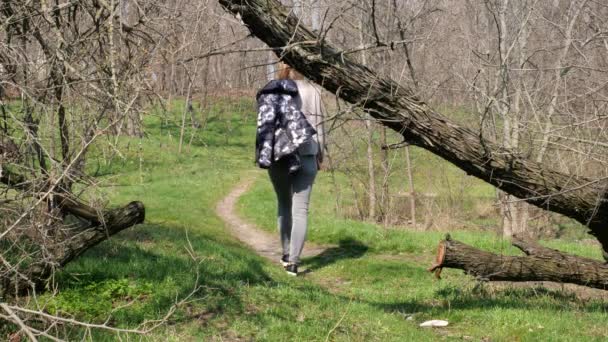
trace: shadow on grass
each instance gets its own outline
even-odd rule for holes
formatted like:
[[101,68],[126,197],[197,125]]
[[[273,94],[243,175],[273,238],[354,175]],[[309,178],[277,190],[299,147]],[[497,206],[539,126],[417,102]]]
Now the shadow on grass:
[[[247,289],[256,285],[260,286],[269,300],[274,303],[276,295],[284,301],[302,304],[296,298],[305,298],[312,303],[329,302],[333,305],[347,306],[354,298],[331,294],[325,289],[309,283],[290,284],[290,295],[273,291],[278,285],[265,271],[263,260],[236,242],[227,241],[210,233],[188,233],[187,240],[184,228],[147,224],[128,230],[90,250],[65,271],[59,282],[64,301],[57,304],[61,310],[78,315],[88,315],[94,321],[103,321],[114,307],[133,300],[134,304],[113,314],[113,320],[121,325],[132,325],[161,316],[169,310],[177,298],[183,298],[191,292],[198,274],[200,289],[192,296],[193,303],[176,313],[170,320],[170,324],[192,321],[199,323],[203,329],[220,329],[233,317],[246,314],[250,323],[260,326],[266,325],[269,319],[282,321],[293,320],[291,308],[287,309],[285,304],[270,312],[252,306]],[[443,286],[434,292],[430,298],[397,302],[377,302],[362,300],[356,302],[378,308],[388,313],[421,313],[436,314],[454,310],[481,309],[498,307],[555,311],[567,310],[593,312],[606,312],[606,303],[580,303],[556,291],[548,290],[512,289],[489,292],[455,286]],[[318,269],[343,259],[360,258],[368,251],[368,247],[356,239],[348,238],[340,241],[339,246],[328,249],[318,256],[305,260],[305,266]],[[145,289],[132,293],[103,295],[98,290],[108,291],[108,286],[89,287],[91,284],[106,283],[115,279],[129,279],[129,285]],[[198,258],[197,262],[191,259],[185,248],[189,240]],[[96,311],[89,307],[106,303]],[[424,282],[415,286],[424,286]]]
[[[161,225],[145,224],[119,234],[88,251],[58,274],[59,295],[55,305],[57,309],[81,317],[94,320],[105,319],[115,305],[135,299],[134,304],[113,313],[114,320],[122,323],[137,324],[169,311],[176,301],[185,298],[198,286],[190,300],[202,303],[201,312],[241,312],[245,310],[240,288],[243,284],[271,286],[276,284],[263,268],[260,258],[238,245],[219,240],[211,234],[189,232],[187,239],[184,228],[168,227]],[[111,285],[121,280],[129,285],[115,290]],[[193,246],[194,260],[186,249],[189,244]],[[78,305],[87,298],[88,306]]]
[[340,239],[338,246],[329,248],[318,255],[304,260],[303,264],[308,267],[310,271],[322,268],[343,259],[355,259],[361,257],[368,251],[369,247],[360,241],[353,238]]
[[561,312],[565,310],[592,313],[605,313],[608,309],[608,302],[598,299],[590,300],[580,299],[571,291],[555,290],[540,286],[536,286],[525,288],[510,288],[487,290],[483,285],[472,288],[462,288],[455,286],[450,286],[436,290],[432,300],[427,301],[408,301],[397,303],[369,303],[379,307],[388,312],[410,313],[423,312],[437,313],[442,311],[457,310],[464,310],[493,309],[497,307],[505,309],[538,310]]

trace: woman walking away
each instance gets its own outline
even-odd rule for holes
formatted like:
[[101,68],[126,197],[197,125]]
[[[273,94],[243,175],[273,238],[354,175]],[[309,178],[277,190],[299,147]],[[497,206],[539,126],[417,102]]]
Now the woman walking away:
[[285,64],[281,63],[278,79],[270,82],[258,93],[258,127],[256,141],[256,161],[259,166],[267,169],[277,197],[278,207],[278,227],[282,248],[281,262],[289,275],[297,275],[300,258],[307,234],[309,203],[313,183],[323,160],[324,132],[322,123],[323,113],[320,91],[293,69]]

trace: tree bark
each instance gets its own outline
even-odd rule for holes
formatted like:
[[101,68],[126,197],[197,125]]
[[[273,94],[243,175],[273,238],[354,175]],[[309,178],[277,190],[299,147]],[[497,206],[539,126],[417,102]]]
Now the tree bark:
[[408,184],[410,195],[410,209],[411,223],[414,228],[417,229],[416,212],[416,194],[413,181],[413,170],[410,155],[410,150],[409,145],[406,145],[404,149],[405,149],[406,164],[407,170]]
[[223,7],[240,18],[253,34],[272,47],[277,55],[307,77],[348,102],[359,105],[382,124],[400,133],[407,142],[425,149],[445,159],[468,173],[536,206],[568,216],[588,226],[606,250],[608,246],[608,203],[606,196],[608,179],[591,179],[576,175],[554,171],[535,161],[521,156],[482,136],[480,132],[463,127],[431,109],[426,103],[417,98],[408,86],[399,84],[389,78],[381,78],[370,69],[352,60],[346,51],[341,51],[302,25],[276,0],[218,0]]
[[439,276],[442,268],[451,268],[462,269],[466,273],[485,280],[496,281],[550,281],[564,283],[571,283],[594,288],[608,289],[608,265],[597,260],[565,254],[556,250],[544,247],[536,243],[514,235],[512,244],[524,252],[527,256],[511,256],[499,255],[480,250],[460,242],[451,239],[448,235],[439,245],[437,261],[429,270]]
[[[142,202],[132,202],[124,207],[101,212],[64,194],[55,194],[54,196],[59,208],[66,214],[70,214],[89,223],[84,228],[78,229],[73,228],[62,230],[60,240],[44,246],[46,252],[41,255],[32,255],[33,261],[23,269],[19,269],[14,265],[10,265],[0,253],[1,262],[0,266],[0,296],[22,294],[34,288],[38,291],[43,290],[52,274],[53,270],[64,266],[87,250],[123,230],[137,224],[145,222],[145,208]],[[24,177],[5,168],[0,178],[0,182],[15,190],[28,191],[33,184]],[[26,243],[35,243],[37,241],[27,241]]]
[[51,255],[33,263],[24,270],[17,271],[6,269],[5,265],[0,265],[0,273],[5,276],[0,280],[2,287],[0,294],[5,295],[12,295],[23,294],[35,288],[37,292],[44,290],[54,270],[64,266],[89,249],[119,232],[132,226],[143,222],[145,217],[145,208],[141,202],[132,202],[124,207],[108,211],[98,216],[96,210],[73,200],[64,199],[60,202],[62,208],[78,217],[91,221],[91,227],[79,230],[69,230],[69,235],[64,237],[60,243],[47,247]]
[[367,156],[368,182],[367,194],[368,196],[368,215],[367,217],[369,221],[374,222],[376,221],[377,194],[373,150],[373,123],[368,120],[365,121],[366,130]]

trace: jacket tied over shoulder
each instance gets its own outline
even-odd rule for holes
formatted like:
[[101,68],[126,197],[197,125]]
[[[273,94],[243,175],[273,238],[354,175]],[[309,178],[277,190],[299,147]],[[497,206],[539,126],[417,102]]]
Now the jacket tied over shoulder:
[[273,163],[286,158],[290,174],[300,169],[300,160],[297,150],[300,145],[311,140],[316,131],[308,121],[301,110],[301,99],[298,92],[297,84],[292,80],[273,80],[258,92],[257,97],[258,110],[256,144],[256,164],[262,168],[269,168]]

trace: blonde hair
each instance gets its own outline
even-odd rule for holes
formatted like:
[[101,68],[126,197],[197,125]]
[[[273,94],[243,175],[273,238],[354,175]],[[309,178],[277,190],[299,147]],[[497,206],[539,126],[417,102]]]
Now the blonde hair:
[[279,62],[278,64],[277,79],[284,79],[301,80],[305,78],[297,71],[293,68],[287,64],[283,62]]

